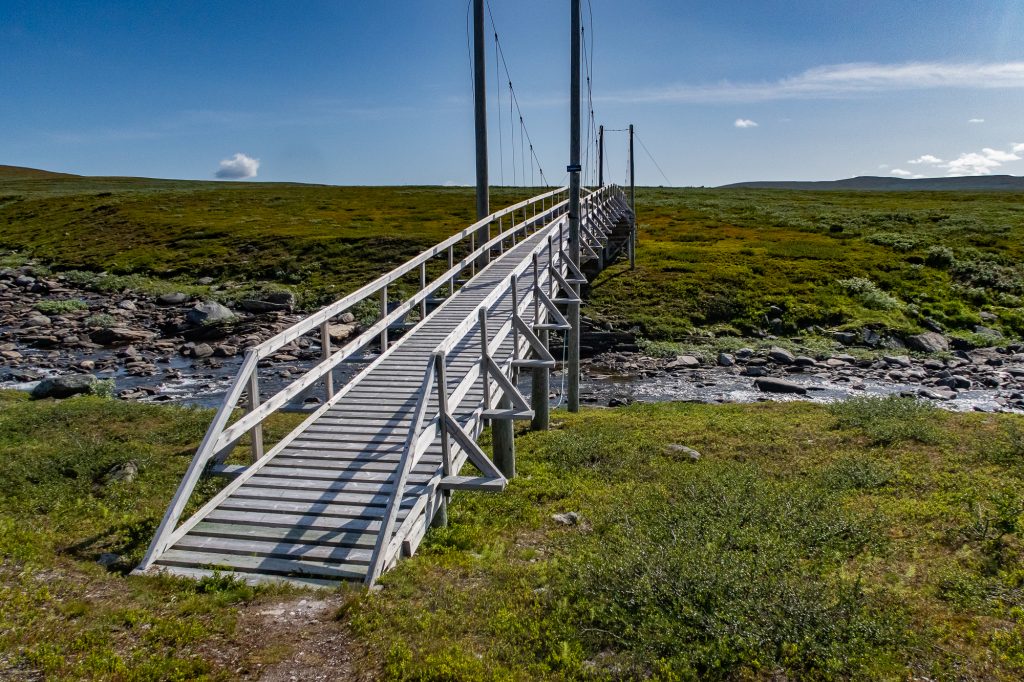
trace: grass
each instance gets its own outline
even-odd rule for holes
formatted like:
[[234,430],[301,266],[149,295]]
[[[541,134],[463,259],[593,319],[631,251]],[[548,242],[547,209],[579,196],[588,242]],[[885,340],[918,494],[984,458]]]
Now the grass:
[[[1020,195],[1010,193],[894,192],[836,192],[639,188],[637,195],[639,227],[636,272],[621,263],[606,270],[593,284],[589,307],[591,315],[624,327],[635,326],[651,340],[676,340],[700,330],[726,335],[746,335],[768,328],[772,305],[781,309],[782,333],[803,333],[813,325],[854,330],[868,325],[905,334],[923,332],[922,321],[930,317],[953,331],[970,332],[976,324],[992,325],[1008,336],[1024,336],[1022,246],[1024,222]],[[996,323],[982,323],[982,310],[997,315]]]
[[[197,280],[209,276],[255,290],[278,284],[294,290],[312,307],[352,290],[474,222],[473,189],[444,187],[346,187],[268,183],[236,183],[76,177],[40,179],[6,179],[0,174],[0,246],[61,271],[72,271],[81,282],[105,290],[132,288],[151,293],[181,290],[190,293],[209,293]],[[494,188],[492,198],[493,206],[509,205],[540,190]]]
[[[734,405],[658,404],[557,416],[554,430],[517,437],[519,476],[504,494],[458,494],[448,528],[431,530],[418,554],[383,577],[383,591],[345,590],[337,620],[354,638],[347,643],[367,675],[410,680],[634,679],[762,679],[785,673],[790,679],[1018,679],[1024,672],[1024,576],[1020,535],[1024,521],[1024,421],[1013,415],[951,414],[910,400],[861,399],[828,407],[797,403]],[[0,392],[0,673],[68,679],[230,679],[255,661],[278,660],[305,637],[300,625],[291,643],[248,636],[240,621],[293,593],[282,588],[249,588],[223,575],[202,582],[124,575],[140,557],[211,415],[205,410],[122,403],[91,397],[31,402],[18,392]],[[132,482],[104,483],[112,467],[134,461],[140,475]],[[704,454],[697,462],[665,446],[685,443]],[[550,517],[571,510],[581,515],[578,525],[559,525]],[[122,557],[110,572],[95,562],[105,552]],[[293,423],[287,414],[269,425],[274,437]]]

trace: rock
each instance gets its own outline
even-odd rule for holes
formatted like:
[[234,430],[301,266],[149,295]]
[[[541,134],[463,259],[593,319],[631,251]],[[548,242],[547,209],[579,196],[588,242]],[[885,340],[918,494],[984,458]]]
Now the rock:
[[694,369],[700,367],[700,362],[696,357],[688,355],[680,355],[665,365],[665,369],[675,369],[679,368],[688,369]]
[[754,355],[754,350],[749,348],[740,348],[735,354],[737,358],[745,359],[749,358]]
[[998,317],[996,314],[989,311],[982,311],[978,314],[982,320],[987,323],[991,323],[997,321]]
[[735,365],[735,359],[732,355],[722,352],[724,353],[719,353],[717,360],[717,364],[722,367],[731,367]]
[[110,485],[114,483],[131,483],[137,478],[139,471],[137,463],[130,460],[113,466],[102,476],[102,485]]
[[197,280],[197,284],[201,286],[207,286],[212,285],[215,281],[214,277],[205,276]]
[[98,381],[97,377],[91,374],[75,374],[44,379],[32,390],[31,395],[32,399],[56,398],[60,399],[79,394],[89,393]]
[[102,553],[97,560],[97,563],[102,567],[108,570],[114,569],[121,561],[121,556],[114,553]]
[[96,364],[94,360],[86,359],[78,363],[78,367],[83,370],[89,372],[95,369]]
[[551,518],[558,524],[570,526],[579,524],[580,518],[579,514],[575,512],[568,512],[566,513],[555,513]]
[[956,393],[952,391],[947,391],[936,389],[922,389],[917,393],[922,397],[933,400],[950,400],[956,397]]
[[329,335],[332,341],[337,342],[342,342],[348,339],[354,334],[357,329],[358,325],[351,323],[345,324],[333,324],[329,326]]
[[800,367],[809,367],[815,365],[815,360],[807,356],[796,356],[793,363],[794,364]]
[[40,314],[32,314],[22,325],[23,328],[28,328],[49,326],[53,323],[50,318]]
[[180,292],[174,292],[161,295],[156,298],[156,304],[163,306],[174,306],[183,304],[189,300],[189,296]]
[[680,444],[669,444],[664,449],[664,453],[668,455],[685,455],[693,462],[699,461],[702,456],[699,452],[687,446]]
[[833,339],[846,347],[857,344],[857,335],[852,332],[833,332]]
[[190,353],[191,357],[199,359],[209,357],[214,354],[214,349],[209,344],[201,343],[192,347]]
[[911,349],[923,352],[933,353],[947,351],[949,350],[949,342],[944,336],[936,332],[926,332],[921,334],[908,337],[907,344]]
[[899,356],[883,356],[883,361],[889,364],[905,368],[911,368],[912,363],[909,357],[905,355]]
[[346,312],[338,317],[340,323],[345,324],[350,324],[355,322],[355,317],[353,313],[349,312]]
[[286,311],[290,312],[294,308],[296,301],[295,295],[287,291],[277,291],[264,294],[260,294],[258,298],[240,300],[238,305],[248,312],[258,313],[278,311]]
[[861,330],[861,340],[867,345],[871,347],[878,347],[881,343],[881,338],[879,334],[870,328],[865,328]]
[[1002,333],[997,330],[987,327],[980,325],[976,325],[974,328],[974,333],[984,336],[991,337],[995,339],[1002,339]]
[[206,301],[196,305],[186,313],[186,322],[195,326],[201,326],[215,324],[227,321],[233,319],[235,316],[228,308],[214,301]]
[[138,309],[133,300],[125,299],[118,302],[117,307],[122,310],[129,311],[137,311]]
[[941,333],[945,330],[942,324],[932,318],[926,317],[921,320],[921,325],[930,331],[938,333]]
[[778,347],[772,347],[768,353],[768,358],[778,364],[783,364],[787,365],[795,363],[795,356],[785,349]]
[[151,341],[155,337],[154,333],[142,330],[135,330],[123,327],[99,328],[91,332],[89,336],[91,342],[106,346],[120,345]]
[[215,346],[214,351],[214,355],[218,357],[231,357],[237,354],[237,347],[225,344]]
[[803,386],[794,382],[782,379],[767,377],[763,377],[755,380],[754,385],[763,392],[802,394],[806,394],[807,389]]
[[767,370],[763,366],[755,365],[749,365],[743,370],[742,374],[745,376],[758,377],[762,377],[767,375]]

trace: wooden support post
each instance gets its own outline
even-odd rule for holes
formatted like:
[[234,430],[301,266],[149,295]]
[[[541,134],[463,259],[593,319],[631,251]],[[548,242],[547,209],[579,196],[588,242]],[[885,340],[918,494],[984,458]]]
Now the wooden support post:
[[[510,286],[512,310],[512,316],[518,315],[519,302],[518,299],[518,278],[514,273],[510,278]],[[519,360],[519,350],[520,340],[518,327],[513,324],[512,329],[513,340],[512,357]],[[518,368],[513,367],[512,372],[512,380],[515,384],[518,379]]]
[[[473,259],[470,264],[470,275],[471,277],[475,276],[477,269],[477,262],[479,261],[483,262],[483,255],[479,255]],[[476,234],[470,235],[470,252],[472,253],[476,251],[477,247],[477,241]],[[488,250],[488,259],[489,257],[489,248]]]
[[[445,354],[441,352],[434,355],[435,373],[437,384],[439,426],[442,454],[442,470],[444,478],[453,475],[451,446],[449,433],[446,426],[448,411],[448,404]],[[439,506],[431,525],[435,527],[447,527],[448,519],[447,507],[450,500],[450,491],[443,491]]]
[[[495,419],[491,421],[493,452],[494,463],[504,476],[511,481],[515,476],[515,460],[514,423],[513,419]],[[498,402],[498,409],[512,409],[512,402],[508,395],[503,393]]]
[[[420,284],[420,290],[421,292],[426,289],[426,263],[424,262],[420,264],[419,272]],[[420,303],[420,317],[422,321],[427,315],[427,302],[425,297]]]
[[[250,431],[251,445],[251,458],[254,463],[262,458],[264,453],[263,432],[262,422],[254,425]],[[249,375],[248,386],[248,391],[247,410],[250,413],[256,410],[260,404],[260,397],[257,370],[254,366],[252,373]]]
[[[388,313],[388,288],[386,284],[381,290],[380,297],[380,302],[381,318],[384,319]],[[388,336],[388,326],[385,325],[380,334],[380,352],[383,354],[388,348],[389,343]]]
[[[454,266],[454,246],[449,246],[447,251],[448,259],[448,270],[451,270]],[[449,297],[454,296],[456,284],[457,274],[452,274],[449,284]]]
[[[531,430],[549,430],[549,411],[550,373],[549,369],[535,366],[532,370],[531,402],[534,415],[531,424]],[[547,348],[550,334],[547,330],[540,330],[539,337]]]
[[[320,331],[322,352],[321,353],[322,360],[330,359],[331,351],[330,320],[325,320],[321,325]],[[325,382],[327,399],[330,400],[334,395],[333,369],[327,371],[324,378]]]
[[481,345],[480,376],[482,384],[483,398],[483,405],[485,410],[491,409],[491,403],[489,369],[490,359],[488,347],[487,316],[487,311],[485,307],[481,307],[478,314]]

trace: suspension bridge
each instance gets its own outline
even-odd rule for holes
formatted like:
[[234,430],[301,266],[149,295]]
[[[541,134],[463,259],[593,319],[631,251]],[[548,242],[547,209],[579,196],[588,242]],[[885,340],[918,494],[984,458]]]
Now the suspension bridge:
[[[620,188],[611,184],[586,194],[581,201],[579,232],[582,269],[570,258],[569,188],[552,190],[494,213],[250,350],[195,455],[137,572],[163,571],[192,578],[227,570],[250,582],[281,580],[321,586],[346,581],[372,582],[402,557],[412,555],[430,524],[445,523],[449,496],[460,490],[501,491],[515,472],[513,420],[546,418],[549,376],[557,364],[548,347],[549,334],[570,332],[570,319],[578,313],[580,285],[586,282],[583,270],[596,271],[632,247],[635,223],[628,200]],[[264,360],[304,335],[320,345],[323,360],[274,395],[261,400],[259,374]],[[263,424],[268,418],[311,390],[322,391],[324,403],[277,443],[265,451]],[[367,302],[380,304],[380,318],[342,348],[331,348],[330,325],[347,312]],[[378,356],[344,386],[335,386],[334,369],[375,346]],[[229,482],[208,501],[191,502],[203,474],[227,475]],[[494,458],[489,457],[475,441],[488,423],[493,428]],[[532,373],[533,396],[528,400],[517,386],[520,372]],[[232,454],[244,439],[249,443],[247,462]],[[409,330],[403,322],[414,314],[420,318]],[[395,302],[388,292],[412,291]]]

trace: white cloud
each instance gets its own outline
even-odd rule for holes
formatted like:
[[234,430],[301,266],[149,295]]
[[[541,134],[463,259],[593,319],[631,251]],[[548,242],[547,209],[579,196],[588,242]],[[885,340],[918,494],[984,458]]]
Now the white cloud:
[[886,91],[933,89],[1024,89],[1024,61],[981,63],[913,62],[898,64],[857,63],[829,65],[812,68],[795,75],[771,81],[753,82],[722,82],[710,84],[676,84],[636,91],[613,93],[600,99],[604,101],[635,102],[688,102],[692,103],[753,102],[786,99],[810,99],[861,95]]
[[884,170],[890,168],[890,165],[888,164],[879,164],[878,167],[879,169]]
[[738,118],[734,123],[734,127],[744,129],[749,128],[758,127],[758,123],[752,120],[748,119]]
[[909,178],[913,176],[914,174],[910,172],[903,169],[896,168],[891,170],[889,174],[900,177]]
[[929,154],[925,154],[915,159],[907,161],[907,163],[912,164],[929,164],[934,165],[943,163],[943,160],[939,158]]
[[1024,143],[1014,143],[1012,146],[1012,151],[1015,153],[1024,153]]
[[1015,145],[1012,151],[1008,152],[984,147],[981,152],[964,153],[955,159],[941,165],[952,176],[970,176],[989,175],[993,170],[1001,167],[1005,163],[1022,159],[1015,152],[1024,150],[1019,148]]
[[972,118],[968,120],[969,125],[970,124],[980,124],[985,123],[985,119],[983,118]]
[[215,177],[223,179],[247,179],[256,177],[260,164],[259,160],[242,153],[237,153],[230,158],[221,160],[219,164],[219,169],[215,172]]

